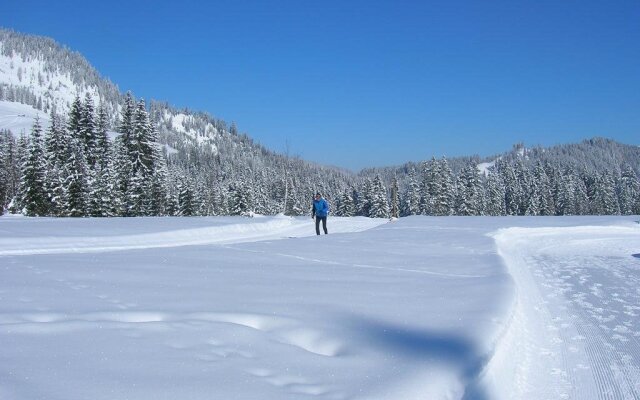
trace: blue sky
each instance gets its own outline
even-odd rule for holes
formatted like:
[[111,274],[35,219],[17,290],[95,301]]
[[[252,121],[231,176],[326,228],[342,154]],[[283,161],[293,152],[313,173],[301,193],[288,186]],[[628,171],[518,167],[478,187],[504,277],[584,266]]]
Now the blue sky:
[[98,2],[9,0],[1,8],[0,25],[25,33],[49,36],[84,55],[106,77],[138,97],[165,100],[174,105],[207,112],[228,122],[235,121],[239,129],[272,150],[298,155],[305,159],[357,170],[363,167],[393,165],[440,156],[491,155],[510,149],[513,143],[552,145],[603,135],[630,144],[640,144],[640,1],[573,0],[503,1],[299,1],[102,1]]

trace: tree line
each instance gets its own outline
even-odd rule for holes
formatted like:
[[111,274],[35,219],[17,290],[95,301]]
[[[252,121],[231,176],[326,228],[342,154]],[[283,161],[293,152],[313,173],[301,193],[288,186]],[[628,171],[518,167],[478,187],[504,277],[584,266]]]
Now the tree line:
[[[218,127],[235,140],[218,141],[215,151],[196,140],[191,147],[174,141],[180,148],[169,153],[159,143],[158,122],[152,120],[143,100],[136,101],[129,92],[125,97],[114,138],[109,137],[107,112],[100,104],[96,109],[88,93],[83,100],[77,96],[67,116],[50,113],[50,126],[45,130],[36,119],[30,135],[15,139],[9,131],[0,133],[0,199],[4,210],[31,216],[67,216],[71,217],[232,215],[271,214],[303,215],[309,211],[311,195],[321,186],[332,206],[332,214],[340,216],[395,217],[413,215],[603,215],[640,213],[640,181],[630,165],[622,165],[619,173],[573,168],[548,161],[526,162],[524,158],[503,158],[485,173],[480,173],[476,162],[470,161],[454,174],[446,158],[425,161],[402,177],[385,181],[380,175],[358,178],[319,167],[315,168],[299,159],[275,155],[257,146],[246,136],[238,138],[237,128]],[[246,146],[233,151],[225,146]]]

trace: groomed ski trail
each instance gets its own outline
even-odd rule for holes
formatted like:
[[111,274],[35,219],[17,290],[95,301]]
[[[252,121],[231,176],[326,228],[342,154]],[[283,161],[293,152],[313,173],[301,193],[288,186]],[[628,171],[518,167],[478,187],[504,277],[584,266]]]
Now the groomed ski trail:
[[[282,239],[316,235],[311,218],[295,218],[283,216],[274,217],[258,217],[250,219],[238,219],[238,223],[222,224],[216,225],[213,218],[211,226],[128,235],[100,236],[35,236],[0,239],[0,256],[13,256],[43,254],[95,253],[143,249],[218,244],[225,244]],[[329,227],[332,234],[339,233],[359,232],[384,224],[388,220],[359,217],[357,218],[331,218]]]
[[633,256],[633,245],[640,242],[640,231],[629,227],[611,226],[607,227],[539,228],[515,228],[503,229],[494,234],[499,253],[503,258],[516,284],[517,294],[510,325],[487,369],[485,379],[496,391],[492,396],[499,399],[524,398],[541,399],[640,399],[640,264]]

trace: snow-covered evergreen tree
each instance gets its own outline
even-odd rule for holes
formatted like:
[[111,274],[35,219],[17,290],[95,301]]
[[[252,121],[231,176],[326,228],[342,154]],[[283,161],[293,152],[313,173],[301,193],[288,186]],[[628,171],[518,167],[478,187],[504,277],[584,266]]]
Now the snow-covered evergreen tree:
[[96,163],[98,167],[104,169],[110,161],[110,154],[111,144],[108,137],[108,128],[109,120],[105,105],[101,104],[98,109],[95,133],[96,133],[96,147],[95,151]]
[[125,96],[124,102],[120,116],[119,123],[116,131],[120,134],[118,138],[127,151],[131,148],[131,144],[134,126],[134,116],[136,108],[134,99],[131,92],[127,92]]
[[66,170],[63,174],[65,176],[64,187],[65,196],[64,215],[72,217],[83,217],[89,215],[89,201],[90,185],[88,177],[89,175],[89,170],[83,150],[83,143],[76,139],[72,139],[70,145],[70,158],[65,166]]
[[12,147],[15,147],[15,143],[12,135],[8,132],[0,131],[0,214],[1,216],[4,212],[14,194],[11,185],[11,172],[13,161],[10,157],[12,151]]
[[400,202],[399,193],[398,182],[395,176],[392,181],[391,188],[391,198],[390,213],[390,217],[394,218],[398,218],[400,215]]
[[181,216],[193,216],[197,215],[198,207],[198,203],[195,192],[194,183],[191,179],[186,176],[179,177],[178,186],[178,210],[179,208],[178,215]]
[[360,194],[358,198],[359,203],[357,205],[358,210],[358,214],[363,216],[370,217],[373,199],[373,183],[371,179],[365,179],[362,184]]
[[419,207],[421,215],[429,215],[433,213],[434,205],[434,194],[438,191],[437,182],[437,162],[434,157],[428,162],[426,161],[421,164],[421,171],[422,177],[420,187],[420,203]]
[[505,206],[507,215],[519,215],[521,204],[524,198],[524,193],[522,193],[522,188],[520,184],[513,165],[506,163],[499,163],[498,167],[501,174],[505,189]]
[[505,192],[504,183],[500,174],[495,171],[491,171],[487,177],[486,200],[486,205],[485,212],[487,215],[496,216],[506,215]]
[[25,215],[32,216],[44,216],[48,214],[50,210],[50,201],[47,194],[46,174],[47,170],[42,129],[38,118],[36,119],[32,128],[30,137],[28,143],[28,150],[21,169],[22,173],[19,192],[21,195],[20,204],[24,211]]
[[147,208],[149,205],[147,201],[150,192],[149,187],[149,182],[144,175],[143,171],[139,169],[133,173],[129,182],[129,186],[125,196],[126,214],[128,216],[143,216],[147,215]]
[[158,158],[156,149],[157,141],[155,131],[149,119],[144,100],[140,100],[137,105],[135,110],[133,122],[133,130],[129,150],[129,154],[133,168],[133,174],[140,173],[143,178],[151,177],[155,162]]
[[66,193],[65,182],[67,178],[66,174],[68,170],[66,167],[71,157],[70,150],[70,143],[71,139],[65,126],[63,119],[52,109],[50,117],[50,125],[45,136],[45,149],[47,161],[47,190],[51,203],[51,215],[60,216],[65,215]]
[[337,209],[337,215],[345,217],[350,217],[355,215],[355,207],[354,200],[352,194],[354,189],[346,189],[342,194],[339,201]]
[[454,214],[455,190],[454,179],[453,174],[448,164],[448,160],[444,157],[436,163],[436,170],[431,194],[433,207],[432,211],[432,215],[445,216]]
[[618,180],[617,187],[617,191],[621,215],[627,215],[640,214],[640,210],[637,207],[640,201],[640,183],[635,173],[627,163],[623,168],[620,179]]
[[531,196],[536,197],[536,201],[538,204],[538,215],[542,215],[547,216],[555,214],[555,206],[552,191],[552,185],[549,177],[542,165],[539,162],[535,167],[533,172],[531,188]]
[[387,197],[387,190],[381,178],[378,174],[374,179],[372,183],[370,197],[370,207],[368,216],[372,218],[389,218],[389,203]]
[[78,94],[74,100],[72,104],[71,109],[69,113],[67,129],[71,137],[78,141],[82,144],[83,138],[82,128],[83,106],[80,98]]
[[402,215],[416,215],[420,214],[420,188],[416,176],[415,169],[412,168],[408,175],[408,180],[406,193],[404,197],[405,200]]
[[556,215],[565,215],[569,216],[578,214],[576,194],[577,190],[577,178],[570,171],[566,171],[561,177],[557,193]]
[[611,174],[605,172],[596,176],[591,185],[590,195],[591,211],[593,214],[600,215],[615,215],[620,213],[619,205],[615,193],[615,183]]
[[80,136],[82,140],[83,149],[89,168],[94,169],[98,157],[97,152],[98,143],[97,145],[96,123],[94,107],[93,101],[89,93],[86,93],[85,99],[81,109],[80,126]]
[[251,198],[250,189],[248,185],[243,181],[239,180],[232,185],[230,189],[230,211],[231,215],[250,215],[251,211]]
[[458,215],[475,216],[484,214],[484,190],[477,166],[473,163],[470,163],[462,169],[457,181],[457,190],[456,213]]
[[120,214],[115,209],[115,196],[114,198],[115,181],[108,164],[103,167],[101,167],[98,162],[94,180],[91,185],[89,199],[89,214],[94,217],[108,217]]

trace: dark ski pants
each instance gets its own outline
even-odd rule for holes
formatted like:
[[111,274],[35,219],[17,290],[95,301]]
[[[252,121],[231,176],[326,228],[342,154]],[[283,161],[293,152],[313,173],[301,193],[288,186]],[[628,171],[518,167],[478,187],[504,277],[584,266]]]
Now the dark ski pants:
[[325,234],[328,234],[327,227],[327,217],[320,217],[316,216],[315,219],[315,226],[317,235],[320,235],[320,221],[322,221],[323,229]]

